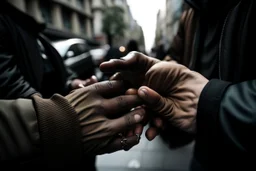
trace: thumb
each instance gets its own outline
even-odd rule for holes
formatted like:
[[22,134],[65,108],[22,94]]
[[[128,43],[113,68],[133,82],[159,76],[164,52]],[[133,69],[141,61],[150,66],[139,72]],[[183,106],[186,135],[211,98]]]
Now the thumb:
[[167,104],[167,100],[155,91],[145,86],[143,86],[139,88],[138,93],[139,97],[146,103],[147,107],[148,107],[155,112],[156,112],[163,115],[165,111],[171,108],[172,108],[173,104],[171,103]]

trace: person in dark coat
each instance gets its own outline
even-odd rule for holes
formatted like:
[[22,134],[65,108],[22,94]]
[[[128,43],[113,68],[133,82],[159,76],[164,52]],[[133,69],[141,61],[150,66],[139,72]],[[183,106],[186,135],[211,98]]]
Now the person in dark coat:
[[[39,23],[32,17],[21,11],[7,1],[1,1],[0,4],[0,99],[6,99],[29,98],[35,94],[40,94],[43,98],[50,98],[53,94],[58,93],[62,95],[67,95],[71,90],[91,84],[98,80],[94,77],[87,80],[80,80],[75,73],[65,66],[63,61],[57,51],[53,47],[47,38],[44,36],[43,31],[45,28],[45,24]],[[95,157],[85,157],[87,161],[88,169],[95,170]]]
[[139,49],[138,42],[136,40],[132,39],[127,43],[126,48],[126,54],[130,53],[128,52],[137,51],[141,51]]
[[35,19],[21,11],[4,0],[0,6],[0,79],[5,81],[0,82],[0,98],[5,99],[13,99],[21,97],[27,98],[35,93],[39,93],[44,97],[49,97],[56,92],[64,95],[74,88],[78,88],[78,84],[84,84],[85,80],[79,80],[74,72],[65,66],[62,59],[56,50],[52,46],[47,38],[42,33],[45,28],[45,24],[37,23]]
[[[189,7],[182,16],[179,30],[172,45],[171,52],[171,58],[176,61],[163,62],[147,57],[139,53],[130,54],[127,58],[125,57],[120,60],[112,61],[101,65],[102,70],[107,71],[120,71],[123,79],[129,80],[139,88],[138,93],[148,106],[154,111],[156,119],[155,121],[157,129],[147,131],[147,137],[151,140],[156,136],[158,131],[167,131],[169,134],[169,144],[175,142],[175,146],[184,145],[194,140],[195,142],[194,155],[191,164],[191,171],[242,170],[256,170],[255,159],[256,149],[254,136],[256,131],[256,69],[255,65],[256,61],[255,53],[256,27],[255,23],[256,17],[256,4],[254,0],[228,0],[224,1],[216,0],[185,0],[189,5]],[[170,130],[164,125],[170,126]]]

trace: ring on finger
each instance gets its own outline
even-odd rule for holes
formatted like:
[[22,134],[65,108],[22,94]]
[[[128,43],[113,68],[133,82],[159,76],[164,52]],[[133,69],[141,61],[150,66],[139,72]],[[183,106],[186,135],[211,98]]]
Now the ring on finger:
[[139,142],[141,138],[140,134],[135,134],[137,137],[137,142]]
[[126,151],[130,150],[127,148],[127,139],[126,138],[122,138],[120,142],[121,144],[121,148]]
[[118,135],[120,138],[124,138],[124,137],[123,133],[118,133]]

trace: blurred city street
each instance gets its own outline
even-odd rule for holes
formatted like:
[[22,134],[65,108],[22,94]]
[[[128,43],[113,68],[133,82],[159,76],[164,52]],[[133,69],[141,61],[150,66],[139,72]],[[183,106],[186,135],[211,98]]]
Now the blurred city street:
[[227,1],[205,0],[0,0],[0,167],[1,171],[7,166],[8,170],[15,168],[23,169],[38,168],[47,170],[51,168],[60,168],[76,170],[81,169],[88,171],[184,171],[255,170],[255,141],[253,137],[256,126],[256,71],[254,71],[256,62],[254,42],[256,38],[255,28],[256,12],[256,0],[233,0]]
[[188,171],[189,163],[192,156],[192,152],[194,143],[188,145],[179,149],[171,150],[167,147],[159,136],[151,142],[148,141],[145,136],[145,131],[141,138],[140,144],[134,147],[128,152],[124,151],[120,151],[115,153],[102,155],[97,157],[97,163],[98,171]]

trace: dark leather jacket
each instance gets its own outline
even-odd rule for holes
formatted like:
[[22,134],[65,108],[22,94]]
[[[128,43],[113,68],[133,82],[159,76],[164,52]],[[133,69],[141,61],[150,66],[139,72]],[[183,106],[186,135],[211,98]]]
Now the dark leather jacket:
[[256,19],[256,2],[253,0],[229,0],[225,1],[215,0],[186,0],[191,8],[184,12],[182,16],[179,31],[173,42],[171,49],[171,57],[193,70],[200,72],[200,66],[197,61],[208,58],[207,48],[205,53],[201,53],[204,47],[203,43],[206,39],[205,34],[211,34],[211,30],[208,26],[212,24],[215,20],[223,19],[219,35],[218,41],[213,42],[216,46],[216,63],[212,64],[218,67],[217,79],[213,79],[209,76],[210,81],[204,89],[201,95],[198,108],[197,125],[198,130],[196,138],[196,142],[192,166],[192,170],[220,170],[224,169],[233,170],[247,170],[252,167],[250,170],[256,170],[256,166],[254,163],[256,151],[256,142],[254,137],[256,130],[256,61],[255,52],[256,26],[254,23]]

